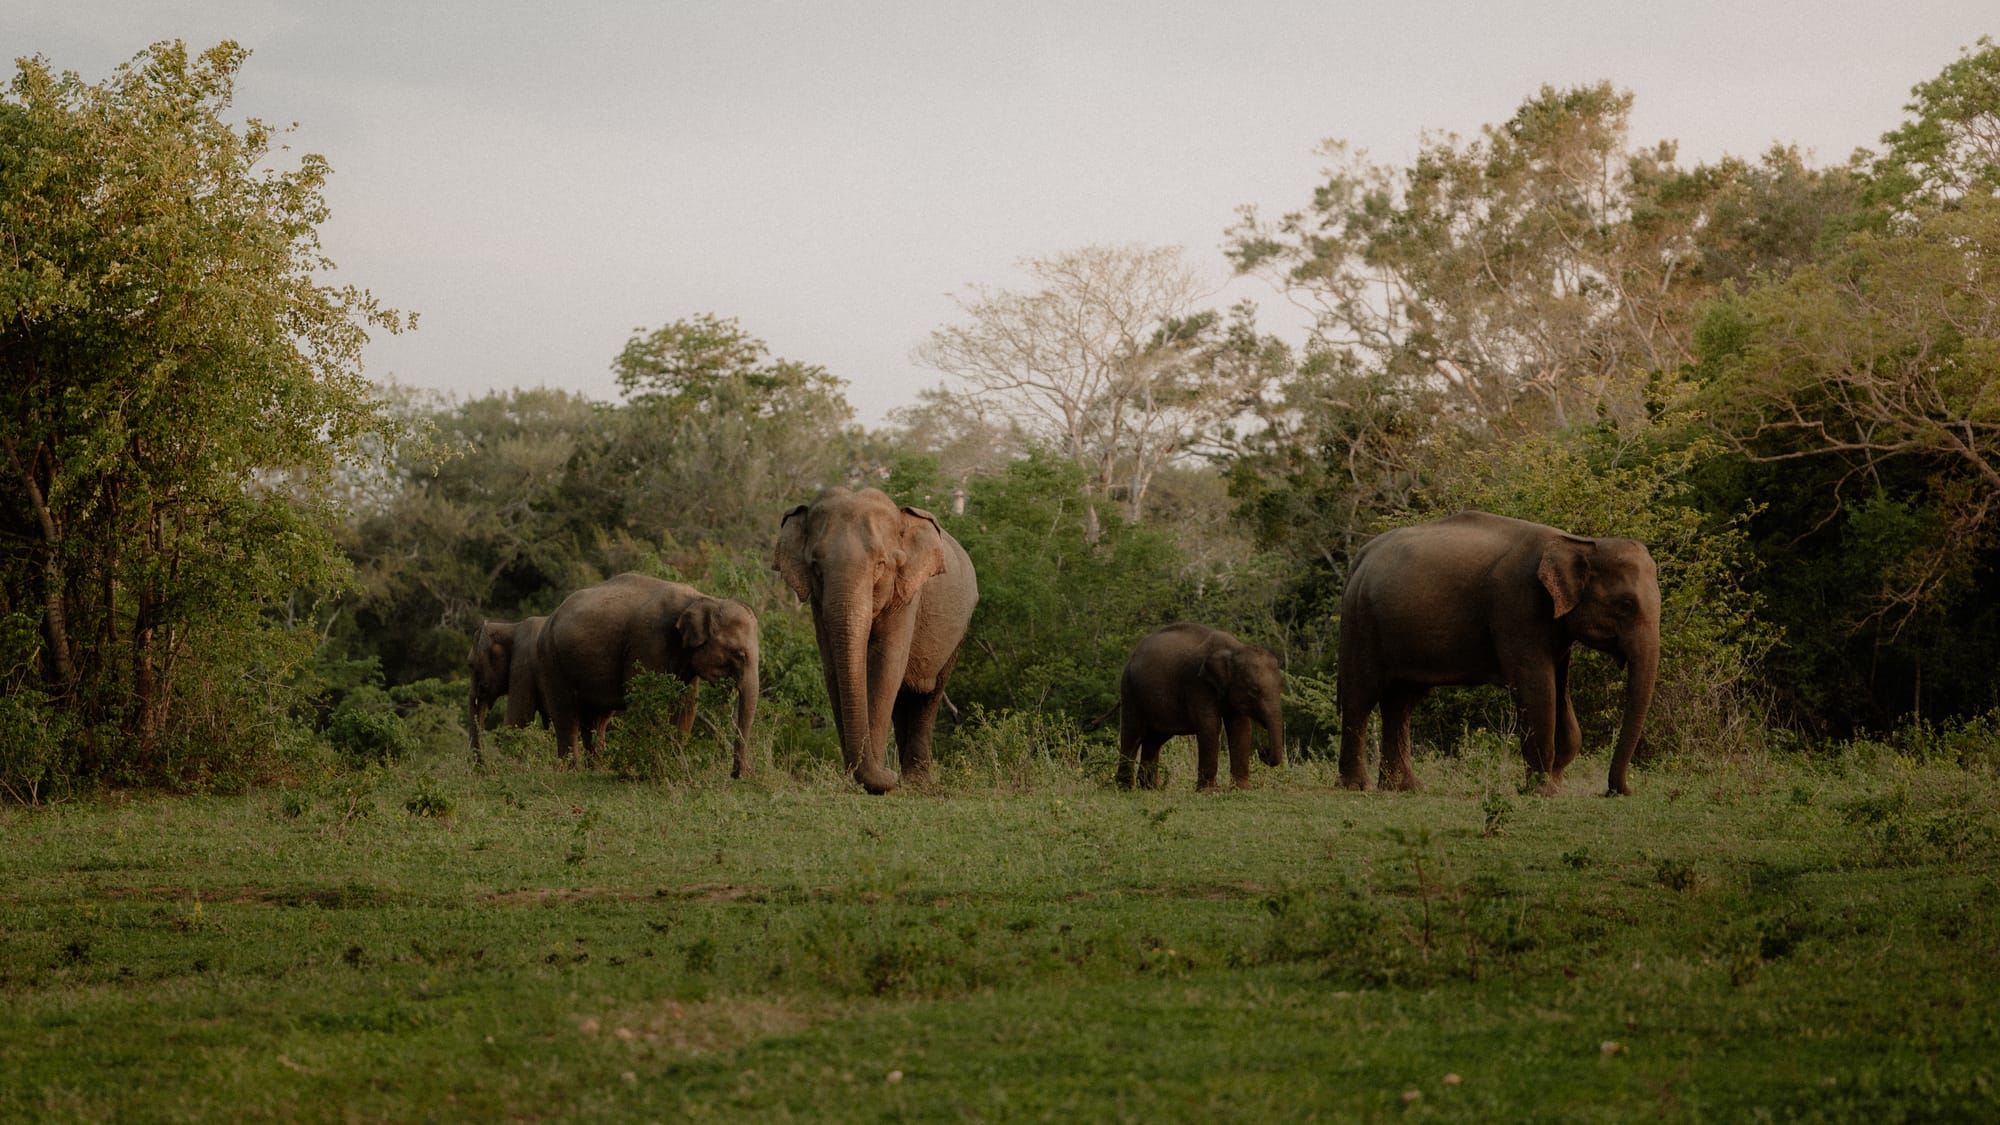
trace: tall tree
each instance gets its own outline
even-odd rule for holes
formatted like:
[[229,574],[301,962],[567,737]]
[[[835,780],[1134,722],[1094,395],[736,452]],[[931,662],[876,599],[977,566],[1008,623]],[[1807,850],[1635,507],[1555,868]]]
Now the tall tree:
[[[0,557],[6,610],[38,619],[39,677],[7,687],[40,691],[94,732],[91,766],[157,776],[170,742],[191,745],[174,706],[189,694],[270,677],[275,657],[259,613],[298,587],[328,583],[338,572],[323,484],[339,461],[387,424],[359,367],[369,328],[400,329],[403,319],[362,291],[321,280],[333,267],[318,245],[327,161],[309,154],[292,171],[271,169],[273,130],[254,119],[235,126],[225,118],[246,51],[230,41],[192,57],[178,41],[151,46],[99,85],[24,58],[0,106],[0,393]],[[215,711],[217,730],[245,731],[246,722]]]
[[1508,120],[1466,143],[1451,135],[1427,138],[1411,168],[1399,171],[1370,164],[1336,141],[1325,149],[1334,162],[1309,206],[1268,223],[1250,208],[1230,234],[1229,252],[1239,271],[1267,276],[1313,314],[1320,348],[1356,353],[1359,368],[1432,393],[1460,425],[1520,432],[1643,414],[1646,372],[1677,365],[1691,358],[1692,265],[1708,181],[1677,169],[1670,141],[1635,150],[1627,140],[1632,96],[1601,84],[1567,89],[1543,88]]
[[630,406],[621,413],[621,427],[600,459],[580,467],[576,482],[583,510],[612,511],[611,526],[646,540],[665,535],[749,551],[765,550],[784,509],[824,486],[845,482],[859,442],[841,380],[819,365],[772,357],[766,342],[745,332],[735,320],[702,313],[650,331],[636,331],[613,362],[613,372]]
[[955,390],[993,405],[1036,443],[1085,468],[1085,489],[1099,499],[1121,491],[1129,519],[1140,516],[1151,477],[1248,409],[1270,376],[1245,309],[1227,319],[1196,307],[1206,288],[1178,247],[1093,246],[1023,263],[1034,287],[1026,291],[976,287],[959,302],[965,321],[936,330],[918,350],[919,358],[955,381]]

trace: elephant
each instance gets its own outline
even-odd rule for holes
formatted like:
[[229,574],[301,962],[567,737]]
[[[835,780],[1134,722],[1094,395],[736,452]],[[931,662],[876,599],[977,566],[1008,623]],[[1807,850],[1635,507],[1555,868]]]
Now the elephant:
[[471,743],[475,762],[483,762],[481,734],[490,705],[501,695],[509,698],[504,720],[514,727],[525,727],[539,714],[546,723],[550,714],[542,702],[534,672],[540,635],[548,618],[535,615],[517,623],[485,620],[476,634],[468,656],[471,685],[470,697]]
[[1141,638],[1128,658],[1120,679],[1120,761],[1116,781],[1122,789],[1133,785],[1135,760],[1139,787],[1157,789],[1159,749],[1173,735],[1195,734],[1198,748],[1197,789],[1216,790],[1220,735],[1227,733],[1232,786],[1248,788],[1253,724],[1262,725],[1270,741],[1261,759],[1272,768],[1284,763],[1284,736],[1280,700],[1284,678],[1277,655],[1267,648],[1241,641],[1229,633],[1199,624],[1181,623],[1163,627]]
[[[749,742],[759,694],[760,628],[755,614],[741,601],[711,597],[689,585],[625,572],[602,583],[570,594],[549,616],[540,640],[539,682],[557,737],[559,757],[571,759],[581,730],[586,751],[596,751],[606,721],[626,706],[625,689],[631,677],[640,670],[671,674],[695,688],[704,680],[734,679],[737,689],[733,777],[745,777],[751,770]],[[692,730],[698,694],[690,690],[674,720],[683,736]]]
[[783,516],[772,565],[800,599],[810,603],[819,654],[847,771],[871,794],[890,793],[899,782],[884,762],[892,722],[904,781],[919,783],[929,779],[933,725],[979,596],[972,559],[929,511],[899,506],[882,490],[831,488]]
[[1580,751],[1581,735],[1566,683],[1572,649],[1578,643],[1609,654],[1626,668],[1623,714],[1609,773],[1608,796],[1630,794],[1627,773],[1653,693],[1658,671],[1660,599],[1655,562],[1644,544],[1628,538],[1581,538],[1548,526],[1478,511],[1466,511],[1431,522],[1389,531],[1371,540],[1358,553],[1342,601],[1338,698],[1342,717],[1341,784],[1365,790],[1366,735],[1371,710],[1380,705],[1383,726],[1379,783],[1385,788],[1415,789],[1408,728],[1415,705],[1430,686],[1498,683],[1509,688],[1518,709],[1529,784],[1549,795],[1560,791],[1563,771]]

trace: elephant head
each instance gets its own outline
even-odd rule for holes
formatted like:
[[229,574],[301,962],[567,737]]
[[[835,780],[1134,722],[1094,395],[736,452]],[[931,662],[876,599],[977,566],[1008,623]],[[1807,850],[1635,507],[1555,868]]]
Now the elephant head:
[[1537,574],[1552,603],[1553,614],[1574,641],[1610,655],[1628,670],[1623,714],[1609,775],[1609,793],[1628,794],[1627,773],[1656,684],[1660,649],[1660,600],[1656,565],[1643,543],[1617,538],[1593,539],[1557,534],[1545,547]]
[[795,507],[783,519],[772,565],[798,596],[811,604],[822,665],[847,768],[870,793],[890,792],[898,782],[884,762],[892,708],[910,662],[917,626],[916,602],[925,584],[946,570],[945,537],[934,515],[919,508],[898,506],[880,490],[829,489],[812,504]]
[[471,682],[470,697],[471,743],[476,759],[481,755],[481,731],[491,704],[500,696],[508,693],[510,680],[516,625],[510,622],[484,621],[477,632],[467,658]]
[[1216,691],[1230,713],[1250,717],[1267,731],[1268,744],[1260,756],[1266,766],[1276,767],[1284,764],[1284,732],[1280,701],[1283,687],[1283,673],[1277,654],[1257,644],[1216,645],[1203,662],[1200,677]]
[[749,739],[759,695],[760,629],[755,615],[748,606],[737,600],[702,596],[691,600],[676,618],[673,625],[693,672],[702,680],[730,679],[737,683],[736,760],[734,776],[744,776],[749,764]]

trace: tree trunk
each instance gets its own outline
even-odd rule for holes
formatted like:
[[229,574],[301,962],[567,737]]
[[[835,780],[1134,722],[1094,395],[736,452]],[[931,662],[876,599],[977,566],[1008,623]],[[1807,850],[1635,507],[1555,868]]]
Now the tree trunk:
[[8,439],[6,449],[15,472],[27,496],[43,540],[43,617],[42,622],[44,678],[58,698],[67,699],[73,695],[77,682],[77,674],[70,648],[64,592],[67,584],[60,558],[62,535],[54,515],[47,505],[45,491],[30,466],[21,459],[14,443]]

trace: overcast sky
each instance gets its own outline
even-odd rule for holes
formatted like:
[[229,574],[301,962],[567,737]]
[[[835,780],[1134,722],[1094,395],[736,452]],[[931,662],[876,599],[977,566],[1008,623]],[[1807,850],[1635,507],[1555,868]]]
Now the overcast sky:
[[292,148],[326,155],[335,169],[323,242],[346,280],[422,317],[417,331],[370,344],[368,374],[465,396],[540,384],[614,398],[609,362],[633,331],[703,312],[734,318],[783,357],[827,366],[869,425],[940,378],[912,360],[914,346],[957,313],[949,297],[969,284],[1013,285],[1018,261],[1095,243],[1181,244],[1225,286],[1222,234],[1242,204],[1279,212],[1305,203],[1319,174],[1318,141],[1343,138],[1384,163],[1406,163],[1425,129],[1469,134],[1505,119],[1538,88],[1608,80],[1634,93],[1633,140],[1677,139],[1684,162],[1757,154],[1779,141],[1833,164],[1900,124],[1910,91],[2000,25],[1996,0],[1694,0],[1590,3],[1544,0],[1059,3],[429,2],[424,0],[8,0],[0,9],[0,49],[100,80],[151,42],[178,37],[197,50],[231,37],[253,51],[238,85],[238,113],[297,125]]

